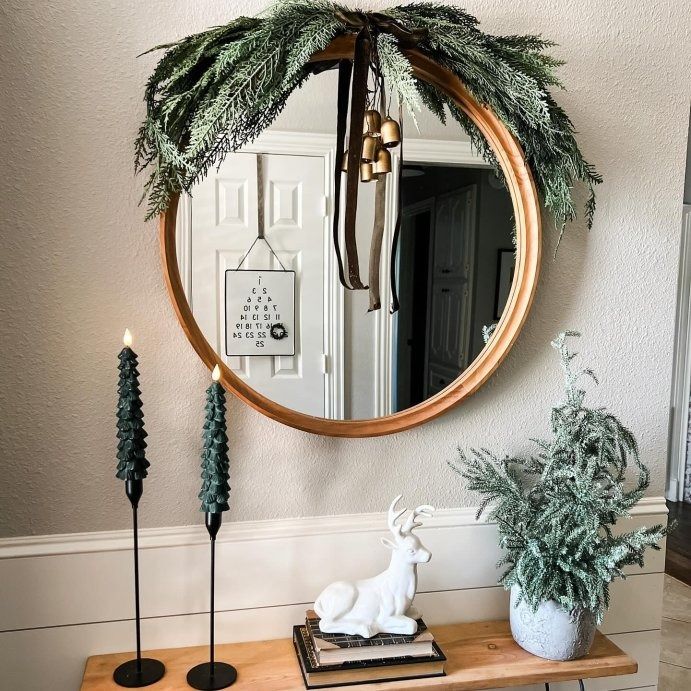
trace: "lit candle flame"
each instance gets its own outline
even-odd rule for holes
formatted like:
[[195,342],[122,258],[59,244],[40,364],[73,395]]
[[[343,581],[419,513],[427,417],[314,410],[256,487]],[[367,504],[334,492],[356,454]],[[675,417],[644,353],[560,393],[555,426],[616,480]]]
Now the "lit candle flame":
[[215,383],[219,381],[221,376],[221,372],[220,368],[218,364],[216,364],[212,372],[212,379]]
[[123,342],[126,347],[130,347],[132,344],[133,339],[130,330],[126,327],[123,338]]

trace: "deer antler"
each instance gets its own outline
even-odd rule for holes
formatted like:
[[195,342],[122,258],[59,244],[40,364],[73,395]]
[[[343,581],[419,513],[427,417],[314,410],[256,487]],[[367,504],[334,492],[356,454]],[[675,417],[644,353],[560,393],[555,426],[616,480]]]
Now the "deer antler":
[[402,529],[402,534],[405,535],[409,534],[413,529],[422,525],[422,522],[415,521],[418,516],[432,517],[434,511],[435,511],[434,507],[427,505],[420,505],[415,510],[410,513]]
[[388,526],[391,532],[397,539],[401,537],[402,531],[401,525],[395,522],[408,510],[405,508],[395,512],[396,505],[403,495],[398,495],[391,504],[388,513]]

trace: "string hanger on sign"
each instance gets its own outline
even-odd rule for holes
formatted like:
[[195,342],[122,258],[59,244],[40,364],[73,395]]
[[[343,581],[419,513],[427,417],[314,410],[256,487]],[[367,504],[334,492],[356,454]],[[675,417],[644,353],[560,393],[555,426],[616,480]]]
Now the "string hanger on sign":
[[265,235],[264,195],[263,154],[256,154],[257,190],[257,236],[247,251],[241,259],[235,271],[241,270],[241,266],[247,259],[252,250],[259,241],[263,241],[265,243],[283,271],[287,270],[276,253]]

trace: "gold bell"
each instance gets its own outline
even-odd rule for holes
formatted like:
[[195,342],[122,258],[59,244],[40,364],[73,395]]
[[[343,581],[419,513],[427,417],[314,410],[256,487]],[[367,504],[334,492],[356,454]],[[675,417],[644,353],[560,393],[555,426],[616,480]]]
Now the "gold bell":
[[348,164],[348,151],[347,148],[344,152],[342,159],[341,166],[341,171],[343,172],[347,172]]
[[400,128],[398,123],[394,119],[387,117],[381,125],[381,141],[382,145],[388,148],[393,148],[400,144],[401,138]]
[[369,162],[373,161],[376,155],[377,145],[377,139],[372,136],[368,135],[363,138],[362,153],[361,158],[363,162]]
[[379,136],[381,125],[381,116],[379,111],[372,109],[365,111],[363,133],[375,136]]
[[391,154],[387,149],[379,147],[373,167],[374,174],[377,175],[387,174],[391,172],[392,166]]
[[362,162],[360,166],[360,174],[362,182],[371,182],[374,178],[373,164],[369,162]]

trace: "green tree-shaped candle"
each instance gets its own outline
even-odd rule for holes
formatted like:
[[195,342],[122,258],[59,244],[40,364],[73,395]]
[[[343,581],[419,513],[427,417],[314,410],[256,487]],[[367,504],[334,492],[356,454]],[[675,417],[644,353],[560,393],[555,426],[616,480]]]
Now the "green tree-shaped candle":
[[125,346],[118,356],[120,361],[118,368],[120,372],[118,389],[119,397],[117,408],[117,432],[118,444],[117,457],[118,461],[116,477],[122,480],[143,480],[147,475],[147,469],[150,464],[146,459],[145,449],[147,445],[145,439],[147,434],[144,428],[144,419],[138,377],[139,377],[137,356],[131,348],[132,339],[129,330],[125,330],[124,342]]
[[135,610],[136,658],[122,663],[114,670],[113,677],[116,684],[129,688],[143,687],[154,683],[164,676],[165,666],[160,661],[152,658],[141,658],[141,640],[139,584],[138,533],[138,505],[143,493],[143,480],[147,477],[149,464],[146,458],[146,433],[144,426],[137,357],[131,348],[132,336],[127,328],[123,339],[124,347],[118,356],[119,381],[118,388],[119,397],[116,414],[117,418],[117,436],[118,440],[116,477],[124,481],[125,493],[132,507],[133,527],[134,590]]
[[217,364],[212,373],[212,383],[206,391],[205,420],[203,428],[202,476],[202,486],[198,496],[201,501],[201,511],[205,512],[205,523],[210,539],[210,625],[209,662],[199,664],[188,671],[187,682],[190,687],[204,691],[226,688],[234,683],[238,673],[232,665],[215,661],[214,629],[215,607],[214,601],[215,579],[215,549],[216,537],[222,523],[222,514],[229,509],[228,501],[230,489],[228,481],[229,475],[228,442],[225,417],[226,409],[225,392],[219,381],[221,373]]
[[228,440],[226,432],[226,421],[225,417],[226,409],[225,392],[218,380],[220,373],[217,366],[213,373],[213,381],[206,393],[205,420],[203,430],[202,473],[202,487],[198,496],[201,501],[201,511],[215,514],[224,512],[229,509],[228,501],[230,489],[228,481],[229,475]]

